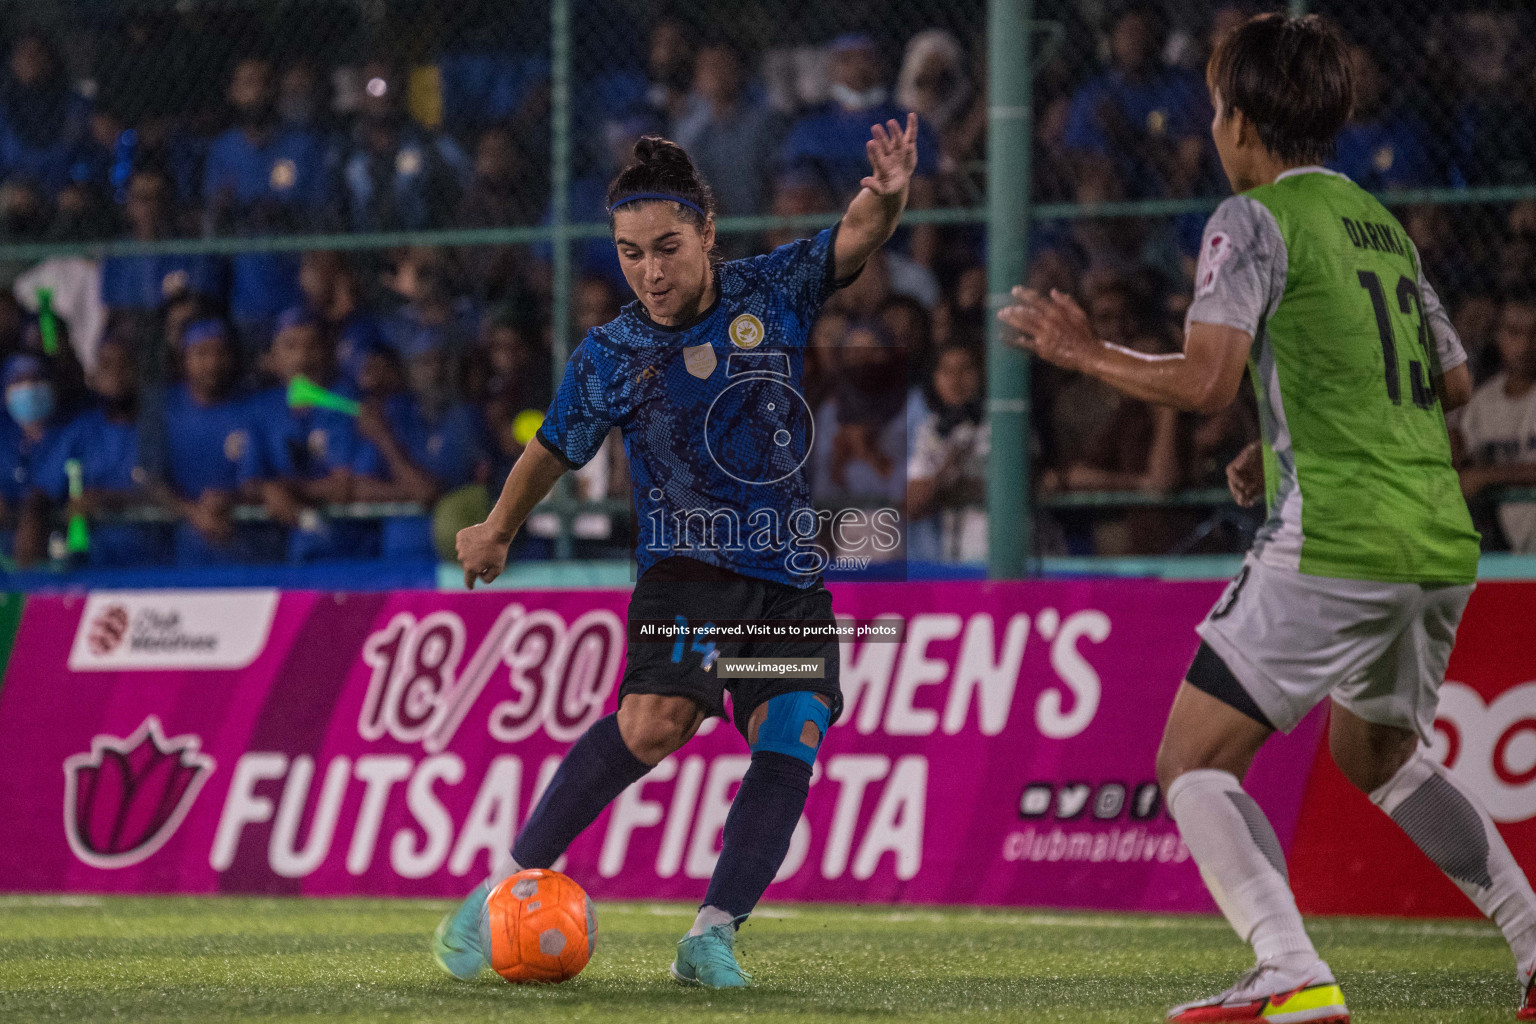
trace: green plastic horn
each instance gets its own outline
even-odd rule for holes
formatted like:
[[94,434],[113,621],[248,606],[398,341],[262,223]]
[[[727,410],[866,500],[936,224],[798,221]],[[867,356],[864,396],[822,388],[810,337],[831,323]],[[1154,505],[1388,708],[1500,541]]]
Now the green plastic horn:
[[291,379],[287,392],[287,402],[290,408],[300,409],[317,407],[331,410],[351,416],[357,416],[360,411],[360,403],[322,387],[302,375],[296,375]]
[[51,357],[57,354],[59,341],[57,317],[52,307],[53,291],[49,288],[38,288],[36,294],[38,306],[39,325],[44,354]]
[[[72,554],[88,552],[90,546],[89,529],[85,516],[76,513],[69,516],[66,534],[66,550]],[[79,460],[71,458],[66,461],[65,468],[68,481],[68,493],[71,501],[78,501],[83,493],[83,470]]]

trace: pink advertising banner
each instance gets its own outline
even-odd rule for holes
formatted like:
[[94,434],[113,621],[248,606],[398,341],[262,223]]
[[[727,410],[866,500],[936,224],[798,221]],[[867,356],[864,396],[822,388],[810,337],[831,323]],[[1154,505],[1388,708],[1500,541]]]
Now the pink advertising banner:
[[[0,890],[459,896],[508,845],[567,746],[615,704],[624,661],[625,591],[347,594],[242,590],[114,592],[28,601],[0,696],[0,815],[12,839],[0,846]],[[841,680],[848,707],[823,744],[807,809],[770,899],[1000,904],[1200,912],[1212,907],[1154,784],[1153,763],[1163,718],[1196,644],[1192,628],[1220,593],[1219,584],[1137,581],[845,585],[833,591],[839,616],[905,619],[905,640],[844,643]],[[696,899],[713,867],[729,802],[749,761],[744,740],[719,720],[624,794],[570,849],[564,869],[600,898]],[[1315,717],[1263,751],[1248,781],[1288,846],[1321,727]]]

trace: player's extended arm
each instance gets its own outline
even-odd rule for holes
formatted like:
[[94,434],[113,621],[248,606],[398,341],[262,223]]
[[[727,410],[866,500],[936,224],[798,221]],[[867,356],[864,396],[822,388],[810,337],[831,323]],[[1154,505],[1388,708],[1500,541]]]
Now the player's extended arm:
[[1189,325],[1182,354],[1148,355],[1095,339],[1085,311],[1069,296],[1053,289],[1049,297],[1020,286],[1011,290],[1016,303],[999,311],[999,319],[1022,333],[1011,342],[1055,364],[1099,378],[1132,397],[1188,411],[1211,413],[1224,409],[1235,398],[1253,339],[1247,332],[1228,326],[1196,322]]
[[567,467],[536,437],[526,447],[509,474],[498,500],[484,522],[462,529],[456,536],[456,552],[465,572],[466,587],[472,590],[476,579],[490,584],[504,570],[509,545],[531,511],[550,491]]
[[845,280],[859,271],[873,253],[893,235],[908,200],[912,177],[917,163],[917,115],[909,113],[905,130],[893,118],[884,125],[872,125],[870,140],[865,144],[873,172],[861,181],[861,189],[845,211],[834,245],[834,272],[838,280]]

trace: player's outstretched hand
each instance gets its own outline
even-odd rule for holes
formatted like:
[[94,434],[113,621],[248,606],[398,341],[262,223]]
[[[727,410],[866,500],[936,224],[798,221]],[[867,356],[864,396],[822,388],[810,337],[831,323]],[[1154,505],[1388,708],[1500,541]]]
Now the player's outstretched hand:
[[908,187],[917,164],[917,115],[909,112],[905,129],[893,118],[883,125],[877,124],[871,127],[872,138],[865,144],[873,173],[861,180],[861,185],[880,195],[896,195]]
[[1048,297],[1032,289],[1016,286],[1010,291],[1014,302],[998,312],[998,319],[1020,333],[1009,342],[1067,369],[1081,369],[1089,354],[1100,346],[1093,333],[1086,313],[1071,297],[1053,288]]
[[1231,495],[1239,506],[1248,507],[1257,502],[1264,491],[1264,475],[1262,451],[1260,441],[1254,441],[1245,447],[1225,469]]
[[456,554],[464,570],[466,587],[472,590],[477,580],[487,583],[493,582],[504,570],[507,558],[509,541],[503,537],[486,522],[461,529],[456,536]]

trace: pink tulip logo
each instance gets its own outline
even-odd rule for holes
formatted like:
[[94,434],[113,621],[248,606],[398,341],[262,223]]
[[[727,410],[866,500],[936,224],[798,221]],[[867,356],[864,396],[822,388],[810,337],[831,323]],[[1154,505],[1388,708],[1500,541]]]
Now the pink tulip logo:
[[158,718],[152,714],[127,738],[99,734],[92,739],[91,752],[72,755],[64,761],[65,784],[64,815],[65,835],[73,852],[81,861],[98,868],[120,868],[141,862],[162,847],[185,818],[197,794],[215,766],[214,759],[200,752],[200,737],[188,734],[167,739]]

